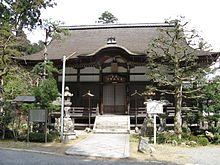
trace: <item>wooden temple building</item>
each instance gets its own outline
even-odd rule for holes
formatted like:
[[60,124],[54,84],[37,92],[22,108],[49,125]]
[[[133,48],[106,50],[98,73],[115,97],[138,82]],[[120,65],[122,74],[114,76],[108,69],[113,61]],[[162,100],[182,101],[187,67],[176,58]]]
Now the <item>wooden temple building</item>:
[[[70,92],[74,94],[72,98],[72,110],[71,117],[75,119],[75,127],[83,127],[88,126],[88,109],[89,105],[87,97],[82,96],[89,91],[95,96],[90,98],[91,108],[91,123],[92,125],[97,115],[105,115],[109,114],[114,115],[130,115],[131,127],[141,125],[146,114],[144,102],[144,97],[137,96],[133,96],[136,90],[140,93],[143,93],[150,82],[146,79],[145,75],[147,72],[145,67],[148,56],[147,57],[146,49],[150,40],[158,35],[157,28],[172,28],[173,25],[164,23],[162,24],[157,24],[112,24],[100,25],[78,26],[67,26],[61,27],[69,30],[70,35],[61,40],[55,40],[47,47],[48,59],[54,62],[54,64],[60,71],[56,77],[60,91],[61,93],[62,73],[62,60],[64,55],[68,56],[73,53],[76,52],[75,56],[66,61],[66,73],[65,86],[69,86]],[[44,59],[44,51],[35,54],[23,57],[20,64],[32,66]],[[196,51],[197,55],[202,63],[210,63],[211,59],[207,52],[201,51]],[[172,123],[172,113],[174,113],[174,107],[168,107],[166,111],[170,111],[170,119],[167,119],[168,123]],[[157,95],[155,99],[160,99],[161,96]]]

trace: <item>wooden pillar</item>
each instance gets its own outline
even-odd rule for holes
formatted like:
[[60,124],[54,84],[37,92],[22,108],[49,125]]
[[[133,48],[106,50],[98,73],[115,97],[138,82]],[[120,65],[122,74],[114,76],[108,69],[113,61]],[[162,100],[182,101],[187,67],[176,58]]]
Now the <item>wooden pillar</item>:
[[99,107],[100,105],[99,111],[100,109],[99,113],[102,114],[103,114],[103,79],[102,66],[100,66],[99,69],[99,77],[100,75],[99,80],[99,100],[100,98],[99,103]]
[[127,71],[126,86],[126,93],[127,107],[127,113],[129,116],[130,112],[130,93],[131,95],[130,86],[130,67],[131,66],[127,65]]
[[81,91],[80,84],[80,68],[77,68],[77,106],[81,106],[79,105],[80,103],[80,97],[81,99],[80,92]]

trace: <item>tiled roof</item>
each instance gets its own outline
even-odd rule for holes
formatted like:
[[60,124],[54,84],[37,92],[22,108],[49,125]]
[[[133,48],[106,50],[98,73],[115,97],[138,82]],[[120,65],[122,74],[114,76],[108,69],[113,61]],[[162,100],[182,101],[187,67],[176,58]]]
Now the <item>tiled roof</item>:
[[[61,28],[65,29],[69,29],[70,35],[65,37],[61,40],[56,40],[52,41],[50,45],[47,47],[48,59],[51,60],[61,59],[65,55],[67,56],[75,52],[77,56],[89,56],[93,55],[103,48],[112,47],[117,47],[122,48],[132,55],[142,55],[146,54],[145,50],[146,50],[150,40],[158,35],[157,28],[173,27],[173,24],[162,23],[164,24],[158,23],[153,24],[118,24],[96,25],[69,26],[62,26]],[[43,51],[36,54],[31,55],[22,57],[22,59],[27,60],[39,60],[43,59]],[[110,38],[114,38],[117,44],[107,44],[107,40]]]

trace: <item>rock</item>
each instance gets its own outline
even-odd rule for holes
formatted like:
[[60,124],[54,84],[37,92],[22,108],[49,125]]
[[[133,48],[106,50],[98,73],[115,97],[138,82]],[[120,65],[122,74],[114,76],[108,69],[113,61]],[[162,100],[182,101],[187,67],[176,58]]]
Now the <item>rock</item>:
[[177,146],[178,144],[176,140],[167,140],[166,143],[169,144],[174,145],[172,146]]
[[216,125],[216,127],[220,127],[220,120],[219,120]]
[[144,119],[144,121],[140,131],[140,136],[145,137],[149,137],[150,139],[151,140],[152,140],[154,133],[153,135],[154,131],[154,123],[152,118],[148,116]]
[[209,131],[205,131],[205,135],[208,139],[213,140],[214,139],[214,135],[210,132]]
[[135,133],[139,133],[139,128],[137,127],[135,127]]
[[171,135],[175,134],[174,130],[169,130],[168,133],[173,134]]
[[159,133],[157,134],[162,134],[166,129],[167,128],[166,125],[166,121],[168,114],[169,113],[164,113],[166,114],[158,114],[160,120],[160,124],[157,132]]
[[141,152],[146,153],[150,153],[150,154],[156,151],[152,146],[150,146],[148,142],[150,140],[148,138],[140,136],[139,140],[138,151]]
[[84,131],[88,133],[91,132],[91,129],[87,127],[87,129],[86,127]]
[[186,144],[187,143],[183,142],[179,145],[184,146],[186,146]]
[[186,145],[191,146],[192,146],[192,147],[197,145],[197,142],[193,141],[188,141],[190,142],[186,142]]
[[172,140],[172,145],[177,146],[178,144],[176,140]]

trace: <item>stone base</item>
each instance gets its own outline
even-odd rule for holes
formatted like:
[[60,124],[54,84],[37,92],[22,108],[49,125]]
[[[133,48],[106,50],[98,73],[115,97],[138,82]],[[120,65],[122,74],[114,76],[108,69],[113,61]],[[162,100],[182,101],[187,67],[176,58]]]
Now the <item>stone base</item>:
[[77,138],[76,134],[75,133],[75,132],[71,133],[66,133],[62,134],[64,135],[64,142],[68,142],[69,140],[73,140]]
[[144,153],[150,153],[150,154],[156,151],[155,150],[151,145],[149,145],[148,141],[149,143],[149,138],[148,137],[144,137],[140,136],[139,139],[138,151]]

